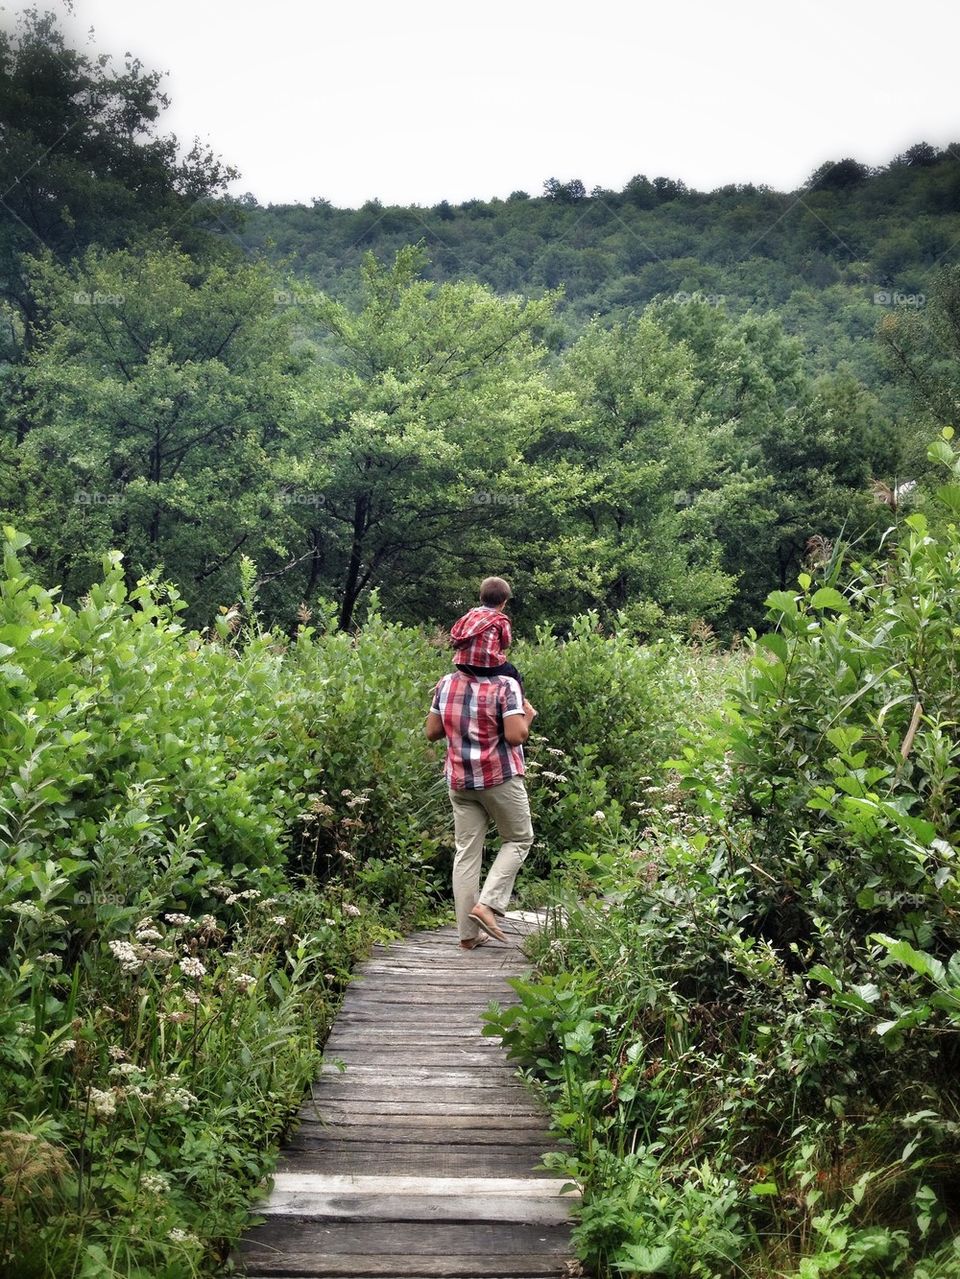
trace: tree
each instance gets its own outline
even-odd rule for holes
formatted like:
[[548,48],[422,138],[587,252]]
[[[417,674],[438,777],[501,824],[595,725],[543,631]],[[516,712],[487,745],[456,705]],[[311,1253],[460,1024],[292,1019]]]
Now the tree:
[[691,373],[691,354],[682,343],[674,343],[650,317],[642,316],[606,329],[594,321],[567,355],[560,383],[569,396],[570,414],[547,433],[537,451],[538,460],[557,475],[566,491],[561,517],[552,531],[554,543],[564,548],[565,564],[546,563],[538,576],[544,590],[560,587],[567,599],[552,601],[554,610],[574,611],[596,607],[605,618],[620,613],[643,631],[683,627],[697,617],[716,614],[726,602],[733,582],[718,569],[716,551],[701,539],[682,510],[685,497],[702,482],[706,451],[694,403],[696,385]]
[[527,479],[519,461],[550,396],[541,370],[546,352],[537,335],[549,318],[555,300],[500,299],[482,286],[463,283],[436,286],[419,277],[427,259],[420,248],[406,247],[386,267],[369,254],[363,263],[363,302],[358,313],[323,295],[314,300],[308,316],[321,336],[320,356],[304,402],[303,439],[310,438],[311,462],[325,478],[322,510],[327,548],[324,577],[339,605],[339,623],[345,630],[353,624],[359,602],[375,586],[397,614],[414,618],[436,616],[445,592],[460,592],[465,570],[473,575],[504,546]]
[[276,280],[268,268],[251,264],[202,268],[159,236],[149,250],[88,250],[75,269],[63,268],[47,254],[31,271],[31,288],[39,304],[38,338],[22,380],[32,423],[15,458],[22,527],[31,534],[43,574],[76,597],[98,573],[101,556],[113,546],[124,550],[129,581],[162,563],[191,603],[191,619],[203,619],[234,585],[238,553],[259,546],[272,457],[278,453],[289,394],[289,317],[276,304]]
[[30,346],[35,310],[27,282],[26,258],[46,249],[63,263],[95,243],[108,248],[126,244],[145,230],[168,224],[185,247],[212,251],[212,241],[198,235],[198,228],[213,224],[218,216],[229,225],[233,216],[228,205],[218,206],[215,198],[237,174],[196,141],[185,157],[179,158],[175,136],[157,136],[154,123],[170,102],[160,90],[160,73],[146,71],[139,60],[126,54],[123,71],[115,70],[106,54],[92,59],[68,47],[53,14],[26,10],[14,35],[0,31],[0,181],[4,215],[0,223],[0,291],[17,313],[8,354],[16,360]]
[[830,161],[824,163],[812,174],[806,185],[811,190],[844,190],[861,185],[869,175],[869,168],[852,158],[847,158],[838,162]]

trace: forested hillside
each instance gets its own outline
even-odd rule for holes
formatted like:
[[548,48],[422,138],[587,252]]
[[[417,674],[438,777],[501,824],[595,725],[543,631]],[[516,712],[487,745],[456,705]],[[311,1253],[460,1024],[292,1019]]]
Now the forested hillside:
[[732,185],[710,192],[689,191],[681,180],[638,174],[622,190],[586,189],[582,181],[547,179],[542,192],[516,192],[508,198],[422,207],[384,206],[374,198],[357,210],[335,208],[319,197],[309,206],[258,205],[251,197],[240,198],[243,242],[290,264],[322,288],[340,293],[365,249],[391,254],[403,244],[423,241],[430,255],[428,279],[473,279],[502,294],[564,288],[560,310],[568,340],[596,314],[618,318],[660,296],[702,296],[731,316],[775,309],[787,333],[801,338],[812,372],[829,372],[846,360],[873,388],[889,381],[871,338],[883,307],[922,306],[935,267],[949,260],[960,236],[960,143],[941,150],[920,142],[878,169],[851,160],[825,161],[800,191],[779,192],[763,186]]

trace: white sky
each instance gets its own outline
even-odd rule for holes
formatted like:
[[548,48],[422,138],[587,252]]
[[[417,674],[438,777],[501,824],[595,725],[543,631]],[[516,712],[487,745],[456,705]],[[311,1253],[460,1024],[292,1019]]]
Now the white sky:
[[[95,49],[121,57],[128,50],[168,75],[163,84],[173,103],[160,128],[188,145],[196,134],[242,173],[232,192],[252,191],[261,202],[309,202],[315,195],[352,208],[375,196],[385,203],[422,204],[507,195],[518,187],[538,196],[547,176],[619,189],[636,172],[680,178],[699,190],[747,180],[793,190],[823,161],[851,155],[865,163],[883,163],[915,141],[960,142],[956,73],[960,5],[947,0],[662,0],[626,4],[561,0],[354,0],[336,5],[318,0],[79,0],[72,19],[58,0],[36,0],[39,9],[55,8],[83,45],[92,25]],[[5,23],[34,0],[5,0]]]

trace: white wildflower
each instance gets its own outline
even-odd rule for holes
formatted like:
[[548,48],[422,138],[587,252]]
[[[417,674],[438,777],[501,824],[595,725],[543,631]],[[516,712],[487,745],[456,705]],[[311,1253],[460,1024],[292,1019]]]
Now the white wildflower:
[[188,1111],[192,1105],[196,1104],[198,1099],[194,1094],[187,1089],[182,1087],[178,1087],[169,1091],[166,1098],[169,1104],[175,1106],[184,1111]]
[[115,1045],[108,1046],[108,1054],[113,1061],[126,1061],[127,1057],[127,1052],[122,1048]]
[[199,994],[191,990],[187,990],[183,992],[183,999],[193,1007],[199,1006],[202,1001]]
[[192,921],[190,916],[182,913],[172,912],[164,915],[165,921],[174,926],[181,927],[189,925]]
[[245,973],[235,973],[230,975],[234,983],[242,993],[245,993],[255,985],[257,979],[252,975]]
[[111,1118],[116,1112],[116,1102],[117,1096],[114,1090],[102,1090],[92,1087],[89,1093],[89,1102],[98,1118]]
[[199,979],[203,977],[207,971],[205,967],[199,959],[189,956],[185,956],[179,960],[182,975]]
[[351,903],[345,903],[342,908],[344,913],[345,914],[352,917],[357,917],[361,915],[361,910],[355,905]]
[[52,952],[45,952],[37,957],[39,962],[48,963],[52,963],[61,960],[61,956]]
[[141,1179],[141,1188],[147,1193],[161,1195],[166,1194],[169,1190],[170,1186],[168,1178],[162,1174],[153,1172],[146,1172]]
[[598,809],[594,812],[592,820],[598,823],[606,821],[604,811]]
[[162,935],[156,928],[145,928],[136,931],[136,939],[140,942],[146,942],[162,940]]
[[172,1228],[168,1233],[168,1237],[172,1242],[187,1244],[198,1244],[199,1240],[196,1235],[180,1228]]
[[110,950],[119,963],[123,972],[136,973],[143,967],[144,960],[129,942],[121,941],[110,941],[109,946]]
[[144,1073],[142,1067],[134,1063],[128,1062],[122,1062],[111,1067],[109,1073],[112,1078],[128,1078],[132,1076],[140,1076]]
[[279,927],[286,925],[287,921],[287,917],[282,915],[279,915],[271,917],[270,922]]
[[41,922],[44,917],[44,912],[32,903],[13,903],[9,909],[25,918],[31,919],[36,922]]
[[62,1057],[75,1050],[77,1041],[74,1039],[65,1039],[60,1041],[53,1048],[51,1052],[51,1056],[56,1057]]

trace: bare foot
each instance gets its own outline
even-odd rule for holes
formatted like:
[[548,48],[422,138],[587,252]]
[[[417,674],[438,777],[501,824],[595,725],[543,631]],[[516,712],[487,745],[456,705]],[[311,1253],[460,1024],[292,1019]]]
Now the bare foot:
[[485,933],[501,941],[506,941],[506,936],[500,928],[494,913],[489,907],[478,902],[470,912],[470,917],[475,920]]

